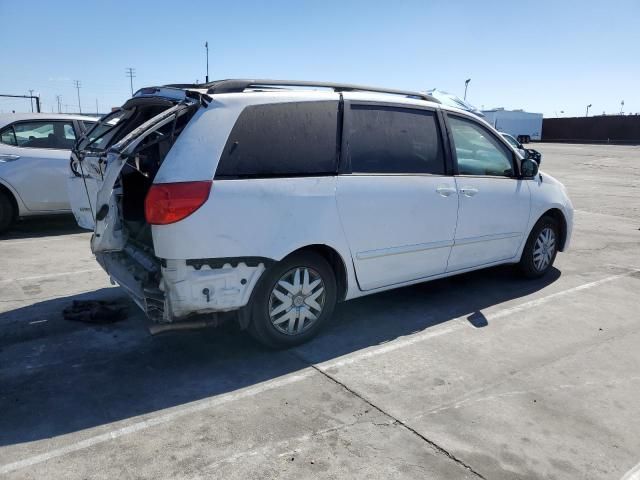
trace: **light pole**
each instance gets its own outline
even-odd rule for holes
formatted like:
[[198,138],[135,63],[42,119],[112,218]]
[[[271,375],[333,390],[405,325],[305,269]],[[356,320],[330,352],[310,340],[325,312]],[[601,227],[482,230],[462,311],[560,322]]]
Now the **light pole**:
[[133,97],[133,84],[132,82],[136,75],[135,74],[135,69],[131,67],[128,67],[126,70],[126,76],[130,78],[130,84],[131,94]]
[[30,89],[29,92],[30,92],[30,96],[31,112],[33,112],[33,94],[34,90]]
[[623,115],[624,104],[624,100],[622,100],[621,103],[621,108],[620,115]]
[[590,104],[586,106],[586,115],[584,116],[588,117],[589,108],[592,107],[592,104]]
[[469,84],[471,80],[470,78],[465,81],[465,86],[464,99],[466,102],[467,92],[468,84]]
[[205,42],[206,56],[206,77],[205,83],[208,83],[209,81],[209,58],[208,41]]
[[78,106],[79,113],[82,113],[81,106],[80,95],[79,91],[80,92],[81,85],[80,81],[76,80],[74,80],[74,85],[77,90]]

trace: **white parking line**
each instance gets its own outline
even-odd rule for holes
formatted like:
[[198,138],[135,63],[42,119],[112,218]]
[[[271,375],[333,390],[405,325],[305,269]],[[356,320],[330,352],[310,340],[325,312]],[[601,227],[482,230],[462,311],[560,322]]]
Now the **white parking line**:
[[[251,397],[266,391],[289,385],[310,377],[314,372],[308,369],[234,392],[223,394],[207,399],[189,403],[153,417],[73,443],[69,445],[21,460],[0,466],[0,475],[28,467],[84,449],[155,426],[167,423],[184,416],[245,398]],[[374,347],[364,351],[346,356],[339,360],[321,363],[317,367],[324,370],[350,364],[408,346],[431,338],[449,333],[467,326],[466,316],[455,319],[440,327],[431,328],[427,331],[395,340],[380,346]],[[640,270],[633,270],[625,273],[608,277],[574,287],[486,315],[486,319],[496,319],[521,311],[534,308],[555,299],[592,288],[634,274]]]
[[260,393],[288,385],[300,381],[318,373],[309,369],[296,374],[287,375],[276,380],[269,381],[235,392],[220,395],[216,397],[189,403],[181,407],[174,409],[169,412],[134,423],[130,425],[85,439],[78,442],[18,461],[0,466],[0,475],[28,467],[112,440],[155,426],[170,422],[186,415],[222,405],[237,400],[254,396]]
[[[337,360],[322,363],[316,366],[322,370],[340,367],[415,344],[422,341],[468,327],[468,314],[448,321],[440,326],[433,327],[423,332],[397,339],[381,346],[375,346],[363,351],[343,357]],[[488,320],[493,320],[526,310],[531,309],[555,299],[580,291],[592,288],[630,275],[640,270],[632,270],[622,274],[614,275],[595,281],[587,283],[529,301],[516,306],[503,309],[493,313],[489,313],[484,316]]]
[[67,276],[71,275],[101,271],[101,268],[94,268],[88,269],[78,270],[48,274],[33,276],[17,278],[0,280],[0,283],[11,283],[23,281],[40,280],[38,279],[53,278],[63,276]]
[[640,463],[638,463],[621,478],[621,480],[640,480]]

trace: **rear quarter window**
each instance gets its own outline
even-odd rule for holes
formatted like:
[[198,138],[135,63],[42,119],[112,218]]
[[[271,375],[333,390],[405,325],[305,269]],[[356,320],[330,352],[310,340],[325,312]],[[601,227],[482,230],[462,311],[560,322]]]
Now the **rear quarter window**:
[[322,101],[320,102],[298,102],[249,106],[242,111],[229,136],[222,154],[216,174],[216,178],[236,178],[323,175],[334,175],[337,170],[338,101]]

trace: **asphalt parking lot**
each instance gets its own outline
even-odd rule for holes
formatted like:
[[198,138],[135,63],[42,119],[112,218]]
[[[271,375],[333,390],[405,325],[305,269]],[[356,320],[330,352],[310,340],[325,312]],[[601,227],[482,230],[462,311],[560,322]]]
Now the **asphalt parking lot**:
[[640,460],[640,147],[539,144],[544,169],[566,184],[577,211],[571,251],[559,255],[552,275],[537,281],[522,280],[511,268],[501,267],[379,294],[339,305],[333,323],[319,338],[299,348],[276,352],[264,350],[231,325],[218,329],[149,336],[143,317],[132,304],[126,321],[98,326],[64,320],[60,312],[74,299],[123,298],[124,294],[111,284],[90,255],[87,233],[78,229],[69,217],[29,220],[0,240],[0,478],[94,478],[352,478],[619,479]]

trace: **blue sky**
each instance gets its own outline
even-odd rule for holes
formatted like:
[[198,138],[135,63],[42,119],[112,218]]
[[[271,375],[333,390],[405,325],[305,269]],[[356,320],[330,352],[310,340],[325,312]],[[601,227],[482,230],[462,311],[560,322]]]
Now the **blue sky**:
[[[34,1],[0,0],[0,39],[4,45],[0,75],[0,94],[25,94],[32,88],[41,95],[45,110],[50,112],[60,94],[71,112],[78,109],[73,80],[80,80],[83,111],[94,112],[97,98],[101,113],[123,103],[131,95],[125,68],[135,67],[134,89],[150,85],[205,80],[205,40],[210,44],[210,79],[251,77],[336,81],[417,90],[436,87],[463,96],[465,78],[471,78],[467,99],[479,107],[521,108],[546,114],[584,115],[586,104],[594,104],[590,111],[597,114],[619,112],[621,99],[625,101],[624,112],[640,112],[640,0],[582,1],[384,1],[204,1]],[[0,111],[28,111],[29,101],[0,99]]]

